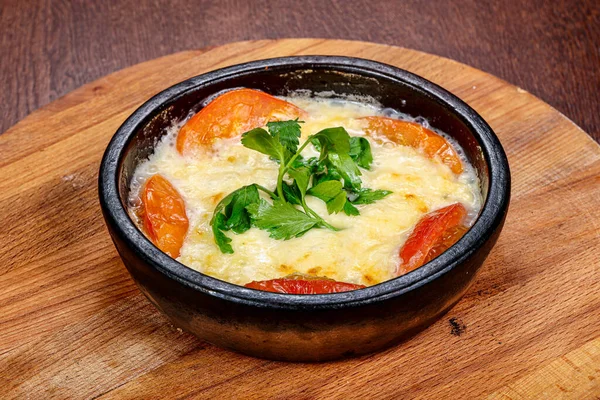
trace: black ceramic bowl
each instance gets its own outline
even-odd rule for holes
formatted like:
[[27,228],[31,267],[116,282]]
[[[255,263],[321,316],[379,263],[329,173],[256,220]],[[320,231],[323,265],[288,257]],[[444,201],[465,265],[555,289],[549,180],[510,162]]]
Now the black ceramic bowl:
[[[130,116],[118,130],[108,146],[101,164],[99,179],[100,202],[109,231],[125,265],[141,290],[153,304],[178,326],[209,342],[257,357],[295,361],[326,360],[376,351],[396,343],[426,327],[452,307],[466,291],[497,239],[503,225],[510,197],[510,177],[506,156],[497,138],[483,119],[461,100],[435,84],[401,69],[368,60],[344,57],[304,56],[263,60],[230,67],[197,76],[167,89],[149,100]],[[313,295],[291,295],[257,291],[216,279],[186,267],[157,249],[132,222],[125,208],[130,180],[137,165],[147,157],[168,126],[202,107],[208,97],[220,91],[238,87],[255,88],[274,95],[285,95],[300,88],[315,93],[330,91],[340,95],[367,95],[390,107],[414,116],[424,116],[436,128],[448,133],[460,143],[478,173],[485,201],[482,210],[473,227],[453,246],[437,258],[408,274],[365,289],[335,294]]]

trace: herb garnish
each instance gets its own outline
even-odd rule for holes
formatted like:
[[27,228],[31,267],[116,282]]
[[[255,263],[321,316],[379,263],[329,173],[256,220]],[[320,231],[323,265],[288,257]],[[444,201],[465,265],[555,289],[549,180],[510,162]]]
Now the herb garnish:
[[[324,201],[329,214],[343,212],[351,216],[359,215],[359,211],[353,204],[370,204],[390,194],[388,190],[374,190],[362,187],[360,168],[369,169],[373,160],[369,141],[363,137],[351,137],[343,127],[328,128],[309,136],[301,146],[299,141],[301,134],[300,121],[296,120],[268,122],[267,129],[256,128],[242,134],[241,143],[246,147],[269,156],[279,164],[279,168],[276,188],[272,191],[258,184],[248,185],[234,191],[221,200],[215,209],[210,223],[212,227],[215,241],[223,253],[233,253],[231,239],[224,232],[231,230],[240,235],[253,226],[268,231],[272,238],[286,240],[301,236],[312,228],[325,228],[336,231],[340,229],[329,224],[306,204],[306,196],[311,195]],[[319,157],[303,158],[301,153],[311,142],[320,153]],[[272,200],[272,204],[259,196],[259,190],[263,192]],[[286,176],[292,180],[286,181]]]

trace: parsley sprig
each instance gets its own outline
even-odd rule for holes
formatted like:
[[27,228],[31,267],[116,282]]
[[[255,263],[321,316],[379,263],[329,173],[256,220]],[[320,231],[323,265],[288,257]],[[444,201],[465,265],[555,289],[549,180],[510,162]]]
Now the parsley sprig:
[[[211,222],[215,242],[223,253],[233,253],[231,238],[224,233],[230,230],[237,234],[243,233],[253,226],[268,231],[271,238],[286,240],[301,236],[313,228],[324,228],[336,231],[340,230],[327,222],[306,204],[306,196],[311,195],[324,201],[329,214],[343,212],[352,216],[360,215],[354,204],[370,204],[389,195],[391,191],[362,188],[361,173],[359,168],[370,169],[373,160],[369,141],[363,137],[351,137],[343,127],[328,128],[309,136],[301,146],[299,140],[301,135],[300,120],[268,122],[267,129],[256,128],[242,134],[241,143],[246,147],[266,155],[279,164],[277,183],[273,191],[257,184],[248,185],[234,191],[221,200],[215,209]],[[303,158],[301,153],[311,143],[320,152],[319,157]],[[259,191],[264,192],[272,203],[260,197]]]

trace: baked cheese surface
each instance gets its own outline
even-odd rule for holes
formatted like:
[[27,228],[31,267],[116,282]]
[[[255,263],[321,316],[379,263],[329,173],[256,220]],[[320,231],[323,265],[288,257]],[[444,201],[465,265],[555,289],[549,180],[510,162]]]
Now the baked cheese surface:
[[[356,119],[363,116],[384,115],[389,116],[389,110],[382,110],[374,105],[349,101],[294,97],[286,99],[309,113],[302,126],[301,144],[309,135],[326,128],[342,126],[353,136],[366,136],[370,143],[374,161],[370,170],[361,169],[363,187],[388,190],[394,193],[372,204],[356,206],[360,211],[360,216],[348,216],[343,213],[328,215],[324,201],[307,195],[307,204],[328,222],[342,230],[337,232],[326,229],[311,229],[301,237],[285,241],[271,239],[267,231],[252,228],[243,234],[228,233],[235,254],[223,254],[215,244],[210,223],[216,205],[226,195],[243,186],[255,183],[271,189],[275,187],[279,165],[267,156],[244,147],[238,138],[218,139],[211,149],[185,158],[176,151],[174,144],[178,126],[163,138],[147,161],[139,166],[133,178],[130,202],[132,209],[139,205],[139,191],[146,179],[157,173],[168,179],[184,199],[190,227],[178,260],[187,266],[206,274],[229,282],[243,285],[252,281],[279,278],[294,273],[325,277],[344,282],[371,285],[393,278],[399,261],[399,250],[418,221],[426,213],[457,202],[464,204],[472,220],[480,210],[482,201],[479,182],[472,167],[463,158],[464,172],[458,176],[439,160],[428,158],[416,149],[396,144],[382,137],[368,137],[363,130],[364,122]],[[302,154],[306,157],[319,155],[310,144]]]

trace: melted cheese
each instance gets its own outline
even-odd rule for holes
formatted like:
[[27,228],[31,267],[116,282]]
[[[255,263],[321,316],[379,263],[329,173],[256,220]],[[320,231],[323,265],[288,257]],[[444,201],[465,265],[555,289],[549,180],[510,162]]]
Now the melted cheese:
[[[254,228],[240,235],[230,232],[234,254],[222,254],[215,243],[209,222],[216,205],[224,196],[245,185],[256,183],[269,188],[275,187],[278,165],[263,154],[243,147],[237,138],[216,141],[213,152],[207,152],[187,158],[180,156],[173,144],[178,127],[174,127],[171,132],[158,144],[153,155],[136,170],[132,185],[132,206],[139,204],[138,192],[141,185],[151,174],[160,173],[174,185],[185,200],[190,227],[178,260],[191,268],[220,279],[242,285],[252,281],[278,278],[294,273],[322,276],[345,282],[372,285],[393,278],[399,261],[399,250],[420,218],[428,212],[460,201],[474,217],[481,207],[481,196],[478,181],[473,169],[464,161],[466,169],[459,177],[438,160],[429,159],[413,148],[397,145],[382,138],[370,138],[374,162],[370,171],[361,169],[363,187],[390,190],[392,194],[372,204],[358,206],[360,216],[348,216],[343,213],[328,215],[324,202],[311,196],[306,197],[308,205],[331,224],[342,229],[339,233],[325,229],[311,229],[304,236],[285,241],[270,239],[268,232]],[[325,128],[343,125],[352,136],[364,135],[357,117],[390,113],[374,106],[339,100],[312,100],[304,98],[287,99],[307,111],[310,115],[302,126],[302,141],[309,135]],[[302,154],[307,157],[319,155],[311,145]]]

